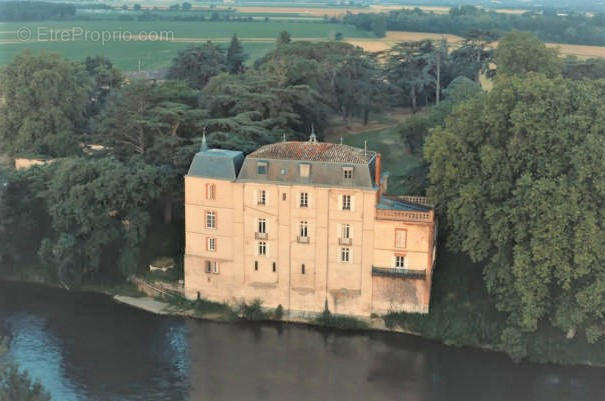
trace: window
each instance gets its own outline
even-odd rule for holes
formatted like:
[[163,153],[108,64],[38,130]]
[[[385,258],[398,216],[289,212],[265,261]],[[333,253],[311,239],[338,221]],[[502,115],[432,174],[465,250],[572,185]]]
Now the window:
[[302,193],[300,193],[300,207],[308,207],[308,193],[304,192]]
[[282,199],[284,202],[287,198],[287,197],[286,193],[283,193],[282,195]]
[[217,274],[219,273],[219,269],[218,264],[216,261],[206,261],[205,264],[205,269],[206,273],[212,273]]
[[258,271],[259,267],[259,265],[258,261],[255,261],[254,264],[254,270],[257,271]]
[[343,239],[347,239],[351,238],[351,228],[349,224],[343,224],[342,227],[342,232],[341,234]]
[[396,256],[395,259],[395,267],[398,268],[404,268],[405,266],[405,257],[403,256]]
[[302,264],[301,267],[301,273],[304,274],[305,274],[305,264]]
[[216,249],[216,238],[210,237],[208,238],[207,239],[207,250],[210,251],[215,251]]
[[215,184],[206,184],[206,199],[209,200],[215,200],[216,190]]
[[261,255],[266,255],[267,247],[266,242],[264,241],[259,241],[258,244],[258,254]]
[[272,271],[275,272],[276,272],[276,262],[273,262],[272,265]]
[[343,195],[342,198],[342,210],[351,210],[351,195]]
[[350,262],[350,248],[344,247],[342,248],[341,249],[341,262]]
[[300,177],[309,177],[310,173],[310,164],[303,163],[299,165],[299,171]]
[[300,224],[300,237],[308,237],[308,222],[306,221],[301,221]]
[[266,191],[264,190],[259,190],[257,193],[257,204],[260,205],[265,205],[266,203]]
[[402,229],[396,229],[395,232],[395,248],[402,249],[406,248],[407,232],[406,230]]
[[257,162],[257,174],[260,175],[266,175],[267,173],[267,169],[268,165],[267,162]]
[[258,232],[261,233],[266,233],[266,219],[262,218],[259,218],[258,221]]
[[353,173],[353,167],[344,167],[343,170],[343,178],[346,179],[352,179]]
[[213,211],[207,211],[206,214],[206,221],[205,223],[207,228],[215,229],[216,227],[216,213]]

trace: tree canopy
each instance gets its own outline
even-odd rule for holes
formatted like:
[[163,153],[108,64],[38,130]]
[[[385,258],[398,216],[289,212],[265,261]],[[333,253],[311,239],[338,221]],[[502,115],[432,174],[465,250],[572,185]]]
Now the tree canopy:
[[514,32],[508,34],[501,38],[495,52],[495,62],[497,66],[497,72],[500,74],[525,74],[531,72],[542,73],[550,77],[552,77],[561,73],[561,61],[558,56],[558,49],[547,48],[545,44],[532,34],[525,32]]
[[430,181],[429,194],[441,205],[450,231],[449,240],[453,247],[465,251],[474,261],[485,262],[484,275],[488,289],[495,298],[499,309],[508,313],[510,326],[502,335],[502,341],[523,356],[522,333],[534,331],[545,321],[573,335],[576,330],[584,332],[589,341],[597,341],[605,332],[605,254],[604,208],[605,190],[605,110],[601,101],[605,91],[604,81],[567,81],[562,78],[550,79],[540,74],[530,73],[498,80],[492,91],[458,106],[447,120],[445,127],[436,129],[427,141],[425,153],[430,165],[429,177]]
[[20,54],[9,64],[0,70],[0,97],[5,99],[0,105],[0,148],[11,154],[41,154],[51,156],[65,156],[79,152],[79,142],[82,130],[86,123],[85,115],[91,87],[91,81],[82,64],[66,60],[55,54],[33,54],[27,51]]
[[179,52],[173,61],[167,75],[168,79],[184,80],[193,88],[198,89],[202,89],[212,77],[227,70],[226,60],[224,50],[220,47],[209,41],[200,46],[191,46]]

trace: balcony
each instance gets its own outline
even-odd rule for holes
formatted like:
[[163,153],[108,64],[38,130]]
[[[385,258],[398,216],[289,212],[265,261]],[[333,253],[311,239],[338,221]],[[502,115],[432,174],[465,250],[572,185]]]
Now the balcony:
[[308,244],[309,242],[309,237],[307,236],[297,236],[297,242],[299,243]]
[[255,232],[255,239],[260,240],[264,240],[268,239],[268,234],[265,232]]
[[384,276],[404,278],[419,279],[426,279],[426,269],[414,269],[398,268],[384,267],[380,267],[372,266],[372,276]]
[[345,245],[350,246],[352,243],[352,238],[348,237],[350,238],[339,238],[339,245]]

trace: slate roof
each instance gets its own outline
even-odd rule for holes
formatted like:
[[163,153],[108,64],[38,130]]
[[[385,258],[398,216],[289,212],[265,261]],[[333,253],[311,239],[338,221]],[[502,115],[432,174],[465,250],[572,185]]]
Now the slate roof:
[[400,199],[396,199],[383,196],[381,196],[379,202],[376,207],[379,209],[389,210],[410,211],[416,211],[427,212],[432,209],[429,207],[404,201]]
[[222,149],[207,149],[196,153],[190,167],[188,174],[190,176],[210,178],[230,180],[235,180],[243,163],[244,157],[242,152]]
[[377,152],[365,151],[362,149],[352,147],[348,145],[323,142],[312,142],[281,142],[263,146],[247,156],[248,158],[265,159],[329,162],[339,163],[366,164],[370,162]]

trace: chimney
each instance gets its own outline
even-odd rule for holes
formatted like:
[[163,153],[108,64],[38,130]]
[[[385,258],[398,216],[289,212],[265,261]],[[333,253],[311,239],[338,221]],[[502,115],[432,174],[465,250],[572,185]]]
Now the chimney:
[[381,179],[381,155],[380,153],[376,153],[375,164],[375,184],[378,186],[379,190],[379,195],[380,197]]

